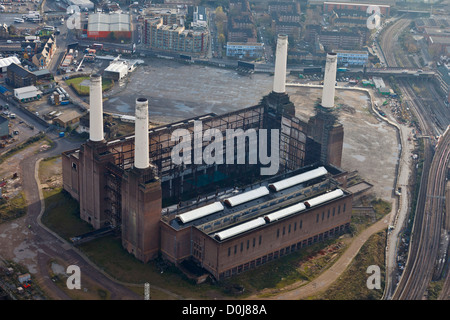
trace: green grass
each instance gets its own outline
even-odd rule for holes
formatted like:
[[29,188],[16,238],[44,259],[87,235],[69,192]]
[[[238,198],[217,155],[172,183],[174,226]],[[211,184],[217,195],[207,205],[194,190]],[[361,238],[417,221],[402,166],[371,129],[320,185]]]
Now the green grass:
[[53,146],[54,143],[49,139],[48,139],[44,133],[40,133],[36,135],[29,138],[25,141],[17,145],[9,150],[5,153],[0,156],[0,164],[10,157],[24,149],[35,143],[45,139],[50,146]]
[[7,200],[5,199],[0,199],[0,223],[12,220],[20,217],[26,214],[27,206],[24,192],[20,192],[16,197]]
[[78,246],[90,259],[103,270],[118,280],[128,283],[141,284],[147,282],[154,286],[152,292],[157,293],[157,296],[174,297],[156,289],[157,288],[168,290],[176,295],[188,298],[200,299],[205,298],[205,295],[208,290],[215,290],[209,283],[198,286],[189,281],[176,267],[166,264],[159,259],[153,260],[145,264],[140,261],[123,249],[120,238],[113,236],[107,236]]
[[[300,280],[310,280],[330,265],[325,261],[316,261],[323,266],[315,270],[308,272],[298,270],[298,266],[301,260],[313,255],[337,239],[333,239],[323,243],[319,243],[266,264],[255,269],[216,284],[209,282],[200,285],[196,285],[185,276],[178,268],[159,259],[153,260],[145,264],[140,261],[123,249],[120,237],[111,235],[77,246],[92,261],[103,270],[114,278],[126,283],[141,284],[149,282],[152,287],[152,297],[156,299],[174,299],[180,296],[185,298],[200,299],[208,299],[212,297],[225,298],[234,297],[233,287],[244,286],[246,294],[253,294],[265,288],[279,288]],[[45,192],[46,211],[42,222],[65,239],[93,230],[91,226],[79,218],[79,210],[78,203],[60,189]],[[137,287],[136,292],[143,292],[143,288]],[[164,292],[165,289],[175,295]]]
[[[336,244],[340,240],[336,239],[331,239],[324,242],[317,243],[309,247],[307,247],[283,257],[272,261],[249,272],[245,272],[239,275],[230,278],[223,281],[219,284],[224,292],[231,294],[233,288],[240,287],[245,288],[245,296],[257,293],[264,289],[280,289],[299,281],[311,281],[321,273],[331,266],[330,260],[330,256],[326,256],[314,259],[314,263],[310,263],[304,261],[309,257],[317,255],[322,249],[328,246]],[[305,263],[305,266],[300,267],[301,261]]]
[[45,205],[45,211],[41,221],[49,228],[56,231],[62,237],[68,241],[71,237],[85,233],[93,230],[92,226],[83,221],[79,217],[79,207],[78,202],[60,188],[56,188],[56,189],[44,191]]
[[[340,239],[333,239],[319,243],[270,262],[257,268],[217,283],[207,282],[197,286],[190,280],[176,267],[159,259],[153,260],[145,264],[140,261],[123,249],[120,236],[111,235],[77,246],[96,265],[114,278],[125,283],[139,284],[150,283],[152,287],[151,291],[153,299],[176,299],[180,297],[193,299],[230,298],[244,298],[249,295],[256,294],[266,288],[276,290],[299,281],[309,282],[328,268],[339,256],[343,250],[337,251],[337,255],[331,259],[330,255],[321,256],[317,253],[324,248],[337,243]],[[46,211],[43,220],[46,225],[65,239],[91,231],[92,227],[79,218],[79,204],[60,188],[45,192]],[[358,256],[357,261],[356,271],[347,271],[348,277],[344,287],[336,289],[335,295],[346,294],[353,289],[346,288],[357,280],[352,278],[353,274],[359,273],[365,280],[368,276],[365,272],[366,266],[361,263],[366,262],[370,264],[384,265],[377,252],[384,252],[384,245],[377,246],[384,239],[381,235],[374,244],[365,245]],[[361,298],[378,298],[377,289],[371,292],[360,293]],[[236,288],[245,288],[244,294],[236,295]],[[136,286],[133,290],[138,293],[143,293],[143,287]],[[306,261],[306,259],[315,255],[314,260]],[[386,211],[387,206],[379,204]]]
[[[313,299],[322,300],[378,300],[382,297],[385,284],[385,257],[386,235],[386,230],[371,236],[366,243],[362,246],[360,251],[350,264],[347,269],[331,287],[323,293],[313,297]],[[372,265],[379,266],[381,271],[381,289],[368,289],[366,284],[367,280],[371,275],[366,272],[368,267]]]
[[[81,82],[85,80],[90,80],[90,78],[86,76],[82,76],[84,77],[77,77],[66,80],[65,80],[67,84],[73,88],[77,93],[77,94],[81,96],[85,96],[89,95],[90,87],[88,86],[81,85]],[[102,78],[102,90],[103,92],[111,89],[114,85],[114,81],[110,79],[106,79]]]
[[442,280],[436,281],[431,281],[428,286],[427,290],[428,296],[428,300],[437,300],[442,289],[443,285],[445,281],[445,278],[440,279]]
[[371,206],[374,208],[375,214],[373,218],[371,217],[355,215],[352,215],[351,226],[352,234],[355,235],[359,234],[361,232],[377,221],[378,221],[391,212],[392,208],[392,204],[391,203],[381,199],[375,199],[369,202],[363,200],[363,205],[367,206]]

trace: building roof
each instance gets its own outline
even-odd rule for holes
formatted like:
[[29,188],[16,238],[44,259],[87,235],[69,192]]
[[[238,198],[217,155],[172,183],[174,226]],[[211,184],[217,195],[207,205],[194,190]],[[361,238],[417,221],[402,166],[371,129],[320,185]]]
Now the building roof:
[[5,40],[4,42],[0,42],[0,51],[3,52],[20,52],[22,49],[21,43],[16,43],[18,42],[12,43],[7,43]]
[[240,224],[238,224],[215,233],[213,235],[217,240],[222,241],[226,239],[243,233],[262,226],[268,223],[284,218],[313,207],[317,206],[345,195],[341,189],[337,188],[324,194],[308,199],[307,200],[276,211],[253,219]]
[[377,77],[373,77],[373,81],[376,88],[381,88],[385,87],[385,84],[382,78]]
[[61,123],[66,123],[78,118],[80,118],[83,114],[80,112],[76,110],[70,110],[70,111],[62,113],[61,115],[54,119],[63,122]]
[[[348,2],[330,2],[324,1],[324,6],[325,4],[340,5],[357,6],[373,6],[374,4],[375,3],[369,4],[360,3]],[[382,7],[390,7],[390,5],[376,4],[377,6]]]
[[269,194],[269,191],[267,187],[262,187],[255,189],[226,199],[223,201],[229,205],[229,206],[233,207],[246,202],[262,197]]
[[92,8],[94,7],[94,3],[92,1],[88,0],[70,0],[69,3],[73,5],[77,5],[82,8],[89,7],[87,8],[92,7]]
[[1,115],[0,116],[0,125],[6,122],[9,122],[9,119]]
[[89,15],[88,22],[88,31],[91,32],[110,31],[108,32],[123,31],[130,31],[130,17],[128,14],[116,13],[109,14],[99,13],[94,13]]
[[[328,172],[324,167],[308,167],[288,174],[270,178],[240,190],[236,189],[229,189],[217,192],[214,196],[210,195],[203,199],[198,199],[184,208],[165,208],[161,211],[172,217],[172,213],[176,213],[175,218],[169,218],[169,225],[176,229],[180,229],[189,226],[194,226],[210,234],[213,238],[216,231],[226,229],[268,214],[276,211],[283,207],[298,203],[295,198],[302,197],[306,199],[310,199],[326,193],[333,187],[329,185],[327,175],[313,175],[318,170]],[[296,176],[303,173],[308,179],[295,180],[297,183],[278,191],[273,189],[269,192],[270,185]],[[188,221],[184,219],[188,216],[195,216]]]
[[40,69],[42,70],[38,70],[33,72],[32,73],[38,77],[40,76],[44,76],[49,75],[51,74],[49,70],[47,69]]
[[30,75],[32,75],[32,73],[21,66],[17,64],[13,63],[11,63],[7,68],[8,71],[11,71],[21,77],[24,78]]
[[257,43],[239,42],[227,42],[227,46],[237,46],[254,47],[263,47],[264,45],[264,43]]
[[196,220],[209,215],[223,210],[224,209],[223,205],[219,202],[214,202],[214,203],[194,209],[190,211],[184,213],[176,216],[181,220],[182,223],[186,223],[191,221]]
[[319,167],[319,168],[309,171],[280,181],[278,181],[269,185],[269,189],[270,188],[276,191],[279,191],[304,182],[313,179],[327,174],[327,170],[323,167]]
[[117,72],[119,73],[124,71],[128,71],[128,64],[124,61],[114,61],[116,62],[112,62],[104,71],[111,72]]
[[368,55],[368,51],[356,50],[347,50],[337,49],[332,51],[339,54],[340,53],[359,54],[364,55]]
[[431,43],[434,44],[450,45],[450,37],[440,36],[430,36],[429,38]]
[[11,90],[9,90],[5,87],[4,86],[0,86],[0,93],[5,94],[3,93],[8,92]]
[[7,67],[12,63],[19,65],[21,64],[19,59],[15,56],[10,56],[12,57],[1,58],[0,61],[0,68]]
[[14,89],[15,94],[22,94],[35,91],[39,91],[37,87],[35,86],[25,86],[27,87],[23,87]]

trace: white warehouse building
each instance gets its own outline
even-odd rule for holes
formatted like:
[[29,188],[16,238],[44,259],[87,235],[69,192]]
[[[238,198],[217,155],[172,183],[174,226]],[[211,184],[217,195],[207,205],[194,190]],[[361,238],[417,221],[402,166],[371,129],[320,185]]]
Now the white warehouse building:
[[128,63],[125,61],[114,61],[110,63],[110,64],[104,71],[104,77],[107,78],[115,80],[120,80],[126,76],[127,76],[129,68]]
[[37,87],[33,86],[28,86],[26,87],[25,87],[14,89],[14,96],[18,101],[23,102],[34,101],[32,100],[40,99],[42,95],[42,93]]
[[19,59],[15,56],[10,56],[12,57],[1,58],[0,61],[0,73],[6,73],[7,71],[7,67],[12,63],[14,63],[18,65],[21,65],[21,63]]
[[92,1],[88,0],[67,0],[65,1],[69,4],[67,5],[74,5],[78,6],[81,10],[94,10],[94,4]]

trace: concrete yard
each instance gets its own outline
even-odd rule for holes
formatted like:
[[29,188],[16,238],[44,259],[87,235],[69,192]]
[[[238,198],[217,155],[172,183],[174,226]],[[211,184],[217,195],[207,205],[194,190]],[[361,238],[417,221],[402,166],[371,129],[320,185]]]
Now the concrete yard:
[[[149,98],[150,120],[157,123],[168,123],[211,112],[220,114],[255,105],[272,90],[273,78],[270,74],[254,74],[250,76],[239,75],[233,70],[215,68],[197,65],[186,65],[160,59],[147,59],[145,65],[139,66],[129,77],[128,83],[116,86],[105,94],[104,108],[106,112],[130,114],[134,114],[135,100],[139,95]],[[344,126],[344,144],[342,164],[344,169],[350,171],[358,170],[363,179],[374,185],[372,190],[379,197],[391,202],[399,153],[399,145],[395,129],[372,115],[369,111],[369,99],[366,93],[346,90],[336,90],[336,104],[341,106],[339,117]],[[314,114],[314,104],[321,99],[321,88],[287,87],[287,91],[296,107],[297,116],[305,121]],[[287,82],[295,81],[295,77],[288,77]]]
[[212,112],[219,114],[252,106],[258,103],[263,96],[272,90],[272,76],[268,74],[240,75],[235,70],[214,68],[198,65],[188,65],[160,59],[146,59],[146,65],[139,66],[129,77],[129,82],[123,86],[116,85],[114,89],[105,94],[104,110],[113,113],[123,113],[134,114],[135,99],[140,96],[148,98],[150,121],[161,123],[169,123],[188,118]]
[[[396,172],[396,167],[400,154],[399,145],[395,129],[377,118],[369,112],[369,99],[366,93],[357,91],[343,90],[336,90],[336,105],[345,104],[339,111],[339,119],[344,127],[344,139],[342,163],[342,168],[350,172],[357,170],[363,179],[374,185],[372,190],[378,197],[391,202]],[[296,107],[296,116],[306,121],[314,112],[314,103],[320,100],[322,92],[319,88],[287,87],[287,91]]]

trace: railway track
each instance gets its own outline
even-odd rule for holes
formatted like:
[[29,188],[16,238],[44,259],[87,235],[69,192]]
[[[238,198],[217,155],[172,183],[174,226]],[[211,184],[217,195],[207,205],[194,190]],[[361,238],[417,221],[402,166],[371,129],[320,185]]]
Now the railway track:
[[406,56],[396,54],[396,52],[402,52],[402,50],[396,50],[400,48],[398,39],[401,34],[405,28],[409,26],[412,20],[403,15],[399,20],[395,21],[392,25],[388,26],[382,34],[380,44],[384,53],[385,61],[388,67],[414,67]]
[[[416,211],[409,250],[408,259],[404,272],[392,299],[401,299],[414,300],[423,299],[435,271],[438,258],[440,238],[444,219],[444,203],[445,185],[448,163],[450,159],[450,152],[449,133],[440,142],[435,154],[430,139],[424,139],[424,160],[419,195],[417,201]],[[431,136],[440,135],[442,131],[433,119],[430,113],[426,111],[426,107],[407,84],[402,83],[400,87],[404,96],[410,101],[410,106],[414,112],[424,133]]]
[[[442,137],[435,154],[430,138],[424,138],[424,159],[419,194],[417,200],[413,227],[409,246],[408,259],[400,280],[391,299],[400,299],[415,300],[424,298],[431,280],[441,273],[445,266],[437,263],[442,255],[442,249],[448,248],[439,248],[441,237],[441,232],[449,232],[443,229],[444,215],[444,201],[446,176],[449,164],[450,134],[448,129],[444,138]],[[427,90],[424,94],[426,98],[417,96],[408,82],[399,81],[399,88],[410,109],[416,116],[422,137],[435,137],[442,134],[450,123],[450,113],[447,107],[439,100],[439,95],[431,82],[424,85]],[[398,42],[399,37],[405,28],[409,26],[411,19],[403,16],[387,28],[381,36],[381,45],[387,65],[391,67],[406,67],[411,66],[411,62],[406,55],[396,54],[403,51]],[[450,292],[450,276],[444,283],[441,298],[448,299]]]

